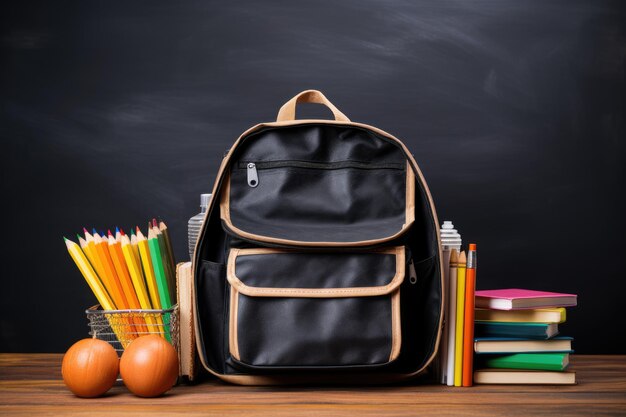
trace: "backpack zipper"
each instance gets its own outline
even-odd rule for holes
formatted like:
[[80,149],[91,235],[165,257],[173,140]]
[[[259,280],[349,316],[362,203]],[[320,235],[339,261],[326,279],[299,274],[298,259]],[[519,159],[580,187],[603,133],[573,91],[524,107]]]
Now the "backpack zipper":
[[253,188],[257,187],[259,182],[257,170],[281,168],[298,168],[326,170],[349,169],[364,169],[371,170],[384,169],[405,170],[405,165],[401,163],[374,163],[354,161],[319,162],[292,160],[281,160],[283,161],[243,162],[239,162],[238,167],[247,170],[247,181],[249,186]]
[[409,282],[412,284],[416,284],[418,280],[418,279],[413,258],[411,258],[409,262]]
[[252,162],[248,162],[246,167],[247,169],[247,181],[249,186],[253,188],[254,188],[259,185],[258,184],[258,176],[257,171],[256,164]]

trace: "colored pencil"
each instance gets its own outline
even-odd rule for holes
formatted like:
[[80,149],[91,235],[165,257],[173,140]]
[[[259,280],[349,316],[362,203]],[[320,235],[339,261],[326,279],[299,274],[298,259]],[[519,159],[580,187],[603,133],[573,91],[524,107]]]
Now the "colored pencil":
[[[67,249],[71,256],[96,298],[101,307],[105,310],[111,310],[115,309],[114,304],[104,287],[96,272],[91,265],[81,249],[76,243],[64,237],[64,239]],[[113,331],[121,342],[125,339],[121,336],[127,332],[127,326],[121,326],[111,322],[111,320],[107,318]]]
[[457,267],[457,296],[455,346],[455,361],[454,386],[462,386],[462,372],[463,366],[462,362],[463,356],[463,342],[464,320],[465,289],[466,271],[466,256],[464,250],[459,255]]
[[[120,281],[127,301],[130,309],[141,309],[141,306],[138,300],[137,295],[132,282],[126,262],[123,255],[120,243],[116,241],[115,237],[109,231],[108,236],[108,250],[118,277]],[[145,333],[147,330],[145,326],[145,320],[140,317],[133,317],[132,321],[137,327],[138,332]]]
[[165,237],[158,225],[156,219],[153,219],[152,228],[158,240],[163,266],[165,273],[167,283],[170,296],[172,299],[175,298],[176,290],[176,270],[175,266],[170,260],[166,242]]
[[122,252],[120,243],[116,241],[113,235],[109,233],[107,241],[108,241],[108,246],[109,254],[113,263],[114,268],[119,279],[127,302],[130,309],[140,309],[141,307],[137,298]]
[[474,342],[474,321],[475,299],[476,271],[476,244],[469,244],[466,273],[465,286],[465,304],[463,342],[463,359],[462,386],[467,387],[472,386],[473,378],[473,364]]
[[137,295],[137,298],[142,309],[152,309],[152,305],[145,284],[141,265],[134,256],[128,236],[123,236],[121,239],[121,247],[125,262],[128,268],[134,289]]
[[112,297],[116,309],[128,309],[129,305],[123,290],[120,280],[115,271],[108,249],[108,241],[105,242],[96,232],[93,236],[93,238],[95,245],[95,251],[102,267],[103,276],[101,277],[106,286],[109,293]]
[[151,258],[148,242],[137,226],[136,230],[137,244],[144,273],[149,293],[152,306],[156,309],[162,309],[159,297],[158,289]]
[[97,274],[99,273],[97,268],[96,267],[96,257],[94,253],[92,253],[91,249],[88,245],[85,239],[83,239],[78,233],[76,236],[78,240],[80,248],[86,257],[88,261],[96,273]]
[[[131,229],[131,237],[130,235],[131,248],[134,256],[137,261],[137,262],[140,266],[142,263],[140,257],[139,246],[138,248],[137,238],[133,229]],[[145,273],[144,271],[144,275],[145,277]]]
[[171,243],[171,239],[169,234],[169,230],[165,222],[161,220],[159,223],[159,229],[163,237],[164,242],[166,247],[167,259],[168,260],[171,272],[171,276],[169,277],[170,289],[170,294],[176,294],[176,263],[173,251],[173,247]]
[[87,256],[91,263],[95,271],[97,272],[101,280],[104,273],[103,269],[96,252],[95,243],[92,235],[83,227],[85,245],[83,247],[83,241],[79,240],[82,249]]
[[64,237],[65,244],[70,255],[86,281],[103,309],[109,310],[114,309],[114,305],[107,292],[99,279],[97,274],[79,246],[74,242]]
[[163,260],[157,236],[151,227],[148,231],[148,241],[152,263],[162,309],[169,309],[172,305],[169,293],[168,283],[163,264]]
[[[148,310],[153,309],[145,284],[141,264],[135,257],[132,251],[130,240],[126,234],[121,237],[121,249],[137,296],[141,309]],[[154,316],[150,314],[146,314],[145,319],[147,323],[149,331],[157,334],[163,326],[162,318],[158,315]]]

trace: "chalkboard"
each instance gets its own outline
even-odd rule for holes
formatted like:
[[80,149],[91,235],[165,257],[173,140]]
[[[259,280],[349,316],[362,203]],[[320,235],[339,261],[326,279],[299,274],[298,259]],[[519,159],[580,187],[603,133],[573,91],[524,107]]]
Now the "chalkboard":
[[[575,337],[574,347],[578,353],[626,353],[626,334],[621,330],[626,289],[624,266],[625,219],[625,110],[626,14],[622,3],[598,0],[402,1],[374,0],[185,2],[155,1],[96,1],[14,2],[3,7],[1,33],[2,256],[2,288],[0,292],[0,351],[61,352],[88,333],[84,310],[96,301],[66,252],[62,236],[73,237],[83,226],[106,230],[117,225],[128,229],[158,215],[169,222],[178,259],[187,260],[186,224],[199,210],[199,194],[210,190],[223,155],[240,133],[258,122],[273,120],[280,105],[301,90],[320,89],[352,120],[372,124],[401,138],[415,155],[433,194],[440,220],[452,220],[466,241],[479,244],[478,288],[522,287],[578,293],[580,306],[571,310],[561,333]],[[330,118],[321,106],[304,106],[301,116]]]

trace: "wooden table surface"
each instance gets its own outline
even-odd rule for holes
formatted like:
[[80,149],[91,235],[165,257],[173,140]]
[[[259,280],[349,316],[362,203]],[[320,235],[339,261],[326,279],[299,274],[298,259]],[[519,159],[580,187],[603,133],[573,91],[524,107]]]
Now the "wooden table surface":
[[81,415],[166,415],[255,416],[259,415],[278,416],[304,415],[317,417],[346,415],[371,416],[474,416],[478,415],[499,416],[524,416],[557,415],[561,416],[626,415],[626,356],[593,356],[573,355],[571,369],[576,371],[578,384],[571,386],[507,386],[485,385],[468,388],[455,388],[436,385],[409,385],[377,387],[243,387],[230,385],[211,379],[196,385],[179,385],[160,398],[144,399],[133,396],[121,385],[115,386],[103,397],[95,399],[79,399],[65,388],[61,379],[60,368],[62,354],[0,354],[0,416],[23,415]]

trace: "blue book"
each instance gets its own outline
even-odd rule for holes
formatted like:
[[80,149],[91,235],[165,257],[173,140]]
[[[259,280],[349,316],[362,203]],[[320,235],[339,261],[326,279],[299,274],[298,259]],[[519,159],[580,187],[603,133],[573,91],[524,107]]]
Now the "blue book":
[[475,321],[475,337],[518,337],[530,339],[550,339],[558,334],[558,323],[535,323],[513,322],[491,322]]
[[496,353],[500,354],[517,353],[529,353],[554,352],[569,353],[573,352],[571,345],[573,338],[569,337],[555,337],[551,339],[541,340],[524,338],[506,337],[479,337],[474,339],[474,349],[476,353],[481,354],[489,353],[490,354]]

